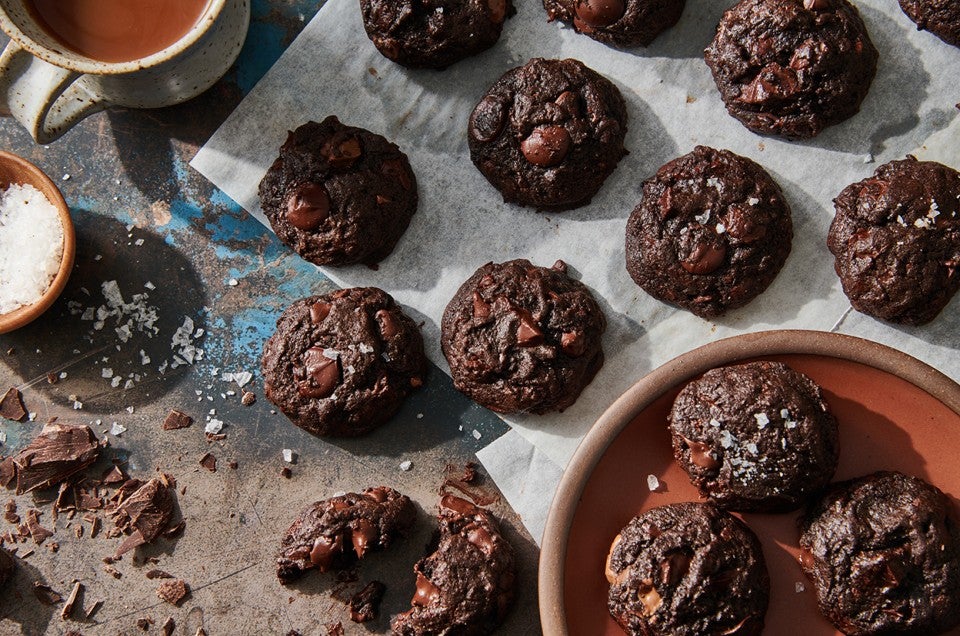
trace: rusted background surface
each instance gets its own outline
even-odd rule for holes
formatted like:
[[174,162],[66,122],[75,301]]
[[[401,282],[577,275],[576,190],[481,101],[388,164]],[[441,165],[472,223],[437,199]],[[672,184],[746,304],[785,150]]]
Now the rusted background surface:
[[[507,430],[501,421],[457,393],[437,368],[392,422],[365,438],[342,441],[322,441],[295,428],[262,397],[259,355],[278,315],[295,298],[330,290],[330,283],[187,165],[194,153],[315,13],[317,3],[293,0],[254,0],[250,33],[238,62],[213,89],[183,106],[151,111],[114,110],[90,117],[54,144],[38,147],[12,119],[0,120],[1,147],[35,162],[57,182],[71,208],[79,239],[75,270],[62,297],[41,319],[20,331],[0,336],[0,389],[19,387],[35,422],[0,421],[6,439],[0,452],[8,456],[23,447],[49,418],[89,425],[111,445],[88,474],[98,476],[118,461],[131,476],[146,480],[162,470],[177,478],[178,507],[187,527],[177,540],[160,539],[113,564],[120,578],[105,571],[102,559],[114,552],[121,539],[89,534],[89,523],[50,516],[52,492],[3,498],[15,500],[21,518],[30,507],[41,510],[40,524],[55,532],[44,544],[17,543],[19,571],[0,595],[0,634],[141,634],[138,620],[149,619],[146,633],[161,633],[161,623],[172,616],[176,634],[194,635],[201,625],[208,634],[326,634],[326,624],[341,621],[347,633],[387,633],[390,615],[407,608],[414,589],[413,566],[433,534],[438,493],[449,473],[458,476],[475,451]],[[412,497],[421,509],[416,533],[387,552],[370,556],[354,570],[357,581],[316,574],[287,589],[276,583],[273,563],[280,536],[300,508],[320,498],[377,484],[391,485]],[[520,557],[520,597],[501,634],[539,633],[536,605],[536,546],[505,502],[492,503]],[[343,600],[374,578],[387,583],[380,619],[361,627],[350,622]],[[157,599],[157,583],[144,575],[156,567],[188,582],[193,592],[178,608]],[[67,597],[76,580],[85,586],[72,620],[60,619],[62,605],[41,604],[32,591],[38,581]],[[97,329],[96,309],[109,306],[114,280],[126,307]],[[160,422],[175,407],[196,418],[191,428],[164,432]],[[208,419],[222,420],[225,439],[209,442],[203,433]],[[243,389],[222,374],[244,372],[254,377]],[[497,489],[480,471],[478,490],[496,497]],[[216,473],[199,466],[208,451],[217,457]],[[174,364],[191,353],[188,344],[204,351],[189,364]],[[239,403],[244,388],[259,397],[251,407]],[[293,449],[296,463],[284,464],[281,449]],[[82,617],[98,600],[104,604],[89,620]],[[114,422],[127,429],[119,435],[109,434]],[[279,475],[285,464],[293,471],[289,480]],[[0,534],[16,527],[0,519]],[[173,344],[178,329],[191,337]],[[82,537],[75,536],[75,525],[87,526]],[[129,323],[129,338],[116,332]]]

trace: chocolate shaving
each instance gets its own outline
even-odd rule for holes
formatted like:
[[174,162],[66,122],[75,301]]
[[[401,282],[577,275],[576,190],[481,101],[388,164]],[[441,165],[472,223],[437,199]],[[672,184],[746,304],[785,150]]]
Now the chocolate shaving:
[[97,600],[89,609],[85,611],[85,618],[90,620],[93,616],[100,608],[103,604],[103,600]]
[[152,541],[163,533],[172,517],[174,501],[171,489],[163,484],[160,478],[154,478],[141,486],[120,502],[112,514],[114,523],[117,529],[130,535],[125,539],[116,552],[117,557],[138,546]]
[[164,636],[172,636],[175,628],[175,623],[173,617],[168,617],[166,621],[162,624],[161,629]]
[[352,597],[349,602],[350,617],[353,622],[360,623],[368,622],[376,619],[379,613],[379,607],[387,587],[381,581],[373,580]]
[[84,425],[77,426],[53,423],[44,426],[39,435],[32,440],[30,444],[13,458],[17,483],[16,494],[23,494],[37,489],[49,487],[67,479],[96,461],[101,448],[95,435],[89,427]]
[[189,586],[181,579],[172,579],[161,582],[156,591],[157,597],[168,603],[178,606],[189,593]]
[[155,623],[152,617],[147,616],[139,619],[136,622],[137,627],[144,631],[148,631],[150,626]]
[[61,619],[66,620],[70,618],[74,609],[79,595],[83,589],[83,586],[78,580],[75,584],[61,612]]
[[192,425],[193,421],[192,417],[178,410],[171,410],[163,421],[162,426],[163,430],[174,430],[186,428]]
[[148,579],[165,579],[174,578],[171,574],[159,569],[152,569],[147,571],[145,575]]
[[62,596],[47,585],[38,582],[34,583],[33,592],[37,599],[43,604],[52,606],[63,601]]
[[115,568],[109,565],[104,565],[102,568],[103,571],[109,574],[115,578],[118,579],[122,577],[122,573]]
[[216,457],[211,453],[207,453],[199,460],[200,465],[206,469],[211,472],[216,472]]
[[0,401],[0,416],[9,420],[21,422],[26,418],[27,412],[23,404],[21,392],[15,388],[10,388]]
[[40,511],[36,509],[29,509],[26,513],[26,518],[25,527],[36,544],[40,545],[48,538],[53,536],[53,532],[41,526],[39,522]]

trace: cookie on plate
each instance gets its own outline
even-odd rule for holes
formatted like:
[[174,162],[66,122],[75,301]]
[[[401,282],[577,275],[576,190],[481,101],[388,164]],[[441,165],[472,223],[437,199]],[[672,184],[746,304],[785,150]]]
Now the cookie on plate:
[[441,344],[456,388],[485,407],[500,413],[561,411],[572,404],[603,364],[601,336],[607,324],[601,309],[586,286],[568,276],[564,262],[559,261],[551,268],[538,267],[523,258],[499,264],[489,263],[479,268],[459,289],[444,311],[441,327]]
[[728,112],[753,132],[803,140],[816,136],[825,128],[843,121],[857,113],[875,75],[878,55],[856,8],[846,0],[742,0],[723,14],[714,39],[704,53]]
[[630,47],[647,46],[661,33],[676,24],[683,11],[685,0],[542,0],[550,21],[558,19],[563,22],[572,24],[575,30],[601,42],[620,47]]
[[960,47],[960,5],[954,0],[899,0],[899,4],[904,13],[917,25],[918,30],[927,30],[949,44]]
[[504,201],[553,210],[568,209],[587,204],[626,153],[623,143],[627,124],[626,105],[615,84],[575,59],[553,60],[534,58],[523,66],[507,71],[488,91],[475,108],[469,119],[468,137],[471,159],[488,181],[502,193]]
[[635,517],[624,527],[613,541],[607,558],[605,574],[609,583],[608,608],[611,615],[630,636],[700,636],[704,634],[735,634],[739,636],[755,636],[761,633],[769,600],[770,581],[760,543],[755,535],[742,521],[708,503],[689,502],[659,506]]
[[259,186],[261,206],[277,236],[306,260],[319,265],[374,264],[388,256],[406,229],[418,203],[416,179],[406,156],[398,147],[381,136],[364,129],[344,125],[333,115],[320,123],[309,122],[290,132],[275,161],[268,170]]
[[713,369],[685,386],[675,399],[669,418],[674,456],[704,496],[723,508],[742,511],[778,512],[795,509],[828,484],[837,466],[839,452],[837,423],[823,397],[821,389],[808,377],[779,362],[761,361]]
[[762,167],[750,160],[728,151],[697,146],[694,151],[667,163],[643,184],[643,197],[629,218],[626,231],[626,266],[633,280],[652,296],[688,310],[701,317],[710,318],[747,304],[770,285],[784,264],[790,252],[793,232],[790,209],[779,187]]
[[505,20],[516,12],[511,0],[359,0],[366,34],[385,57],[406,67],[442,69],[458,61],[486,50],[495,44],[500,36]]
[[515,596],[516,569],[513,549],[503,536],[493,514],[463,499],[450,495],[441,498],[439,517],[439,537],[432,553],[415,564],[416,590],[411,603],[411,609],[394,617],[391,622],[392,633],[401,636],[421,636],[445,634],[484,635],[493,632],[502,621],[511,607]]
[[872,177],[846,187],[834,201],[836,214],[830,228],[827,244],[835,259],[835,269],[852,306],[861,312],[887,321],[916,326],[932,321],[950,301],[960,286],[960,172],[936,162],[923,162],[908,158],[881,165]]
[[300,428],[319,436],[349,437],[367,433],[389,420],[412,390],[420,386],[427,367],[420,330],[385,291],[374,288],[351,288],[295,301],[278,319],[276,330],[264,347],[262,367],[266,397]]
[[316,502],[303,510],[284,534],[281,541],[281,551],[276,564],[277,577],[285,585],[293,582],[313,568],[322,572],[349,566],[368,552],[386,548],[400,536],[405,535],[416,519],[416,508],[408,497],[385,485],[365,489],[362,494],[350,493]]
[[834,485],[811,509],[801,523],[801,567],[815,587],[820,611],[839,629],[848,635],[891,634],[934,635],[960,624],[960,532],[951,501],[937,488],[920,479],[897,472],[879,472],[867,476]]

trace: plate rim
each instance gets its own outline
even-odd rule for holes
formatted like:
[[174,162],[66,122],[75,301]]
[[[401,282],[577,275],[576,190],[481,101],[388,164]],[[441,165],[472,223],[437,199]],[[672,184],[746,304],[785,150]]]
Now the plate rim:
[[568,634],[563,596],[566,547],[574,514],[589,477],[609,446],[636,415],[672,387],[712,368],[750,358],[778,355],[817,355],[857,362],[889,373],[915,385],[960,415],[960,384],[933,367],[895,348],[855,336],[821,331],[788,329],[761,331],[729,337],[706,344],[675,357],[644,376],[623,393],[593,424],[577,448],[564,471],[549,509],[542,540],[538,571],[538,599],[541,627],[545,634],[562,636]]

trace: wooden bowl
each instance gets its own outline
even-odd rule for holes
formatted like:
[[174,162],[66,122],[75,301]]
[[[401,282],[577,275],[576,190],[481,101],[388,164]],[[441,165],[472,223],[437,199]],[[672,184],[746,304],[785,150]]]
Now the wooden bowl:
[[38,301],[31,305],[21,307],[11,312],[0,315],[0,335],[22,327],[35,319],[50,307],[62,292],[70,275],[74,262],[76,244],[75,231],[68,207],[60,191],[51,179],[32,163],[11,153],[0,151],[0,188],[6,189],[12,184],[30,184],[42,193],[57,208],[63,228],[63,251],[60,266],[51,284]]
[[[539,566],[539,595],[541,622],[545,635],[624,635],[607,613],[604,563],[612,539],[635,514],[666,503],[699,500],[698,493],[673,458],[666,418],[675,396],[686,383],[712,368],[759,358],[782,361],[818,382],[840,425],[840,460],[834,479],[838,481],[889,468],[916,475],[941,488],[957,507],[960,491],[960,385],[933,368],[897,350],[859,338],[822,332],[781,330],[748,334],[714,342],[682,355],[656,369],[628,390],[603,414],[587,434],[564,473],[546,523]],[[802,574],[798,562],[797,512],[782,514],[739,514],[760,538],[771,577],[771,599],[764,633],[774,635],[802,633],[808,636],[832,636],[840,633],[820,615],[812,586]],[[646,484],[651,473],[665,486],[652,493]],[[960,626],[947,634],[960,635]]]

